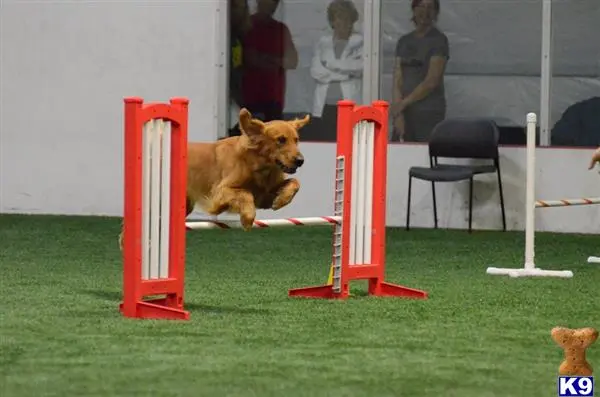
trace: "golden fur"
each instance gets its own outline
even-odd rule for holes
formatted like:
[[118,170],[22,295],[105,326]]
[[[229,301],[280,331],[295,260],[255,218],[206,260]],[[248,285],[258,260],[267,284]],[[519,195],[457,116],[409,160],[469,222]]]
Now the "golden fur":
[[[298,131],[311,120],[308,114],[304,118],[287,121],[277,120],[266,122],[253,118],[250,112],[245,108],[240,110],[239,123],[242,135],[206,143],[193,142],[188,144],[187,217],[198,205],[205,213],[216,215],[226,212],[239,214],[243,230],[251,230],[258,209],[270,209],[277,210],[289,204],[300,188],[300,184],[296,178],[286,178],[286,174],[294,174],[298,167],[302,166],[304,159],[298,147],[299,139]],[[119,239],[119,244],[122,249],[122,230]]]
[[590,170],[595,166],[597,162],[600,162],[600,148],[599,146],[593,154],[588,167]]
[[299,139],[298,130],[309,122],[309,116],[291,121],[277,120],[265,123],[253,117],[247,109],[241,109],[240,114],[240,122],[241,136],[227,138],[213,143],[190,143],[188,150],[188,215],[193,209],[193,205],[197,205],[206,213],[215,215],[225,212],[238,213],[243,227],[247,230],[251,228],[255,218],[256,209],[270,209],[277,210],[289,204],[300,188],[299,182],[294,178],[286,178],[286,174],[293,174],[303,164],[304,160],[298,146]]

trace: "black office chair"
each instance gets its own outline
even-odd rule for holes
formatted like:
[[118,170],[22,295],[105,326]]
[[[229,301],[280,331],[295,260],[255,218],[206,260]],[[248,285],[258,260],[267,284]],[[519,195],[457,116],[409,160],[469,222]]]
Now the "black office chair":
[[[503,230],[506,231],[506,220],[499,160],[498,144],[499,140],[499,131],[497,126],[493,121],[484,119],[469,119],[456,118],[443,120],[433,129],[429,142],[430,167],[422,167],[414,166],[409,169],[408,201],[407,207],[406,230],[409,230],[411,198],[412,178],[430,181],[432,186],[434,225],[438,229],[437,208],[435,189],[435,182],[455,182],[469,180],[469,234],[472,230],[472,211],[473,179],[475,175],[489,173],[497,173],[500,200],[502,215]],[[487,159],[492,160],[492,164],[473,165],[439,164],[438,157],[447,158],[456,158]]]

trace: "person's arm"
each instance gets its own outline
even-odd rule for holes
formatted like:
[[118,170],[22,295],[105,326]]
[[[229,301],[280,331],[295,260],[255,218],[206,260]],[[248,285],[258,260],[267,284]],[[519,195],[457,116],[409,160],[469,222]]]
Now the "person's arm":
[[326,84],[335,81],[343,81],[348,79],[348,76],[338,73],[326,68],[323,64],[322,49],[319,41],[315,46],[311,63],[310,73],[313,78],[320,83]]
[[281,65],[284,69],[289,70],[296,69],[298,65],[299,60],[298,53],[292,38],[291,33],[288,28],[284,25],[283,33],[284,45],[284,56],[281,62]]
[[327,67],[331,69],[336,72],[344,73],[349,73],[354,77],[362,75],[363,69],[363,46],[361,40],[352,51],[351,55],[344,59],[333,59],[327,63]]
[[600,163],[600,148],[599,146],[593,154],[589,166],[588,170],[589,169],[593,169],[597,162]]
[[261,39],[257,38],[255,34],[250,33],[246,35],[243,43],[244,65],[251,68],[270,69],[275,69],[277,66],[273,61],[271,56],[257,51],[256,46],[256,41]]
[[431,58],[428,72],[424,80],[408,95],[402,100],[404,107],[406,107],[427,97],[442,81],[445,68],[446,61],[445,57],[435,56]]
[[283,56],[279,56],[257,52],[253,49],[248,49],[249,63],[250,65],[267,69],[282,68],[287,70],[296,69],[298,62],[298,53],[292,39],[288,28],[284,25],[281,31],[283,46]]
[[396,104],[402,101],[402,88],[403,80],[401,64],[402,60],[399,56],[395,56],[395,62],[393,72],[393,77],[392,100],[392,104]]
[[271,62],[276,65],[286,70],[296,69],[298,66],[298,51],[292,39],[292,35],[289,30],[287,26],[283,25],[281,30],[283,46],[283,57],[271,57]]
[[392,140],[398,140],[402,143],[405,132],[405,127],[404,114],[400,111],[396,111],[396,107],[402,100],[402,78],[401,57],[396,56],[393,72],[392,102],[392,107],[391,111],[393,119],[393,126],[394,128],[392,136]]
[[442,83],[445,69],[449,53],[449,47],[447,39],[444,35],[440,40],[440,43],[433,49],[434,53],[430,60],[427,74],[424,80],[408,95],[402,100],[402,107],[404,108],[427,97],[428,95]]

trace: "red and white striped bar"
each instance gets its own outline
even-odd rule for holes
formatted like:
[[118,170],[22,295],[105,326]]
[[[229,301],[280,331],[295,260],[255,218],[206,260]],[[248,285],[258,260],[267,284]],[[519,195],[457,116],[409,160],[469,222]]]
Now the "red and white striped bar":
[[[283,227],[298,226],[332,225],[341,224],[342,220],[342,216],[321,216],[319,217],[309,217],[287,218],[278,219],[256,220],[254,221],[253,228]],[[241,228],[241,221],[221,221],[203,220],[205,221],[186,222],[186,229],[191,230],[220,229],[232,229]]]
[[600,204],[600,197],[595,197],[593,198],[581,198],[571,199],[549,200],[537,200],[535,204],[535,208],[560,207],[572,206],[591,205],[595,205]]

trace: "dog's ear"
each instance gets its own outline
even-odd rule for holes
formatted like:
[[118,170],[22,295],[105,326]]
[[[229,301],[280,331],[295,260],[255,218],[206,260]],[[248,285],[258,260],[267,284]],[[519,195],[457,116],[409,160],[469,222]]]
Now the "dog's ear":
[[308,113],[304,118],[300,119],[297,118],[289,122],[296,130],[299,130],[309,123],[310,119],[310,115]]
[[259,135],[263,133],[265,126],[265,124],[260,120],[253,118],[251,113],[245,108],[241,108],[239,116],[239,123],[241,131],[245,134],[250,137]]

